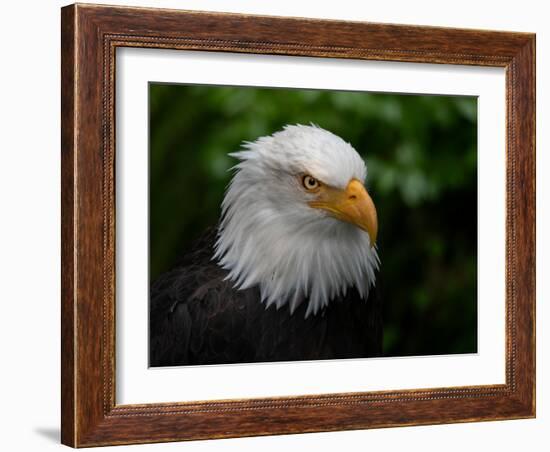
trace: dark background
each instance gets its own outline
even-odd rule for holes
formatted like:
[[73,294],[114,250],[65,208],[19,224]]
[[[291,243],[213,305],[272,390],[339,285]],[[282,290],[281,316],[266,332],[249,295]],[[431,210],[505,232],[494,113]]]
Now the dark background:
[[366,161],[368,169],[367,186],[377,208],[379,223],[378,246],[382,269],[376,283],[381,287],[384,306],[384,355],[391,356],[465,353],[477,352],[477,100],[473,97],[406,95],[308,90],[168,85],[151,83],[150,89],[150,281],[171,267],[192,241],[208,226],[215,224],[219,216],[224,190],[232,174],[227,170],[236,163],[227,154],[239,149],[241,143],[275,132],[287,124],[317,124],[349,141]]

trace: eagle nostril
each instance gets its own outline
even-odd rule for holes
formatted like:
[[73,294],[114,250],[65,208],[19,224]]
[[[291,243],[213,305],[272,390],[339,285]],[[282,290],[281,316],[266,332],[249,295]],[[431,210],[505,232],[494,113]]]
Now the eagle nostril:
[[357,198],[357,196],[355,195],[350,195],[349,198],[349,200],[356,200]]

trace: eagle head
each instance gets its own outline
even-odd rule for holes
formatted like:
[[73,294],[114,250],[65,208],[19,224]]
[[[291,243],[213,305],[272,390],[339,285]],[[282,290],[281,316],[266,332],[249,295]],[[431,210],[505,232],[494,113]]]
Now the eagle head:
[[334,298],[345,295],[349,288],[355,287],[362,298],[366,299],[370,288],[375,284],[375,273],[379,265],[376,246],[378,224],[375,206],[364,185],[367,174],[366,164],[352,146],[337,136],[317,126],[290,125],[270,136],[262,137],[253,142],[246,142],[241,150],[230,155],[239,160],[224,198],[214,257],[228,273],[227,278],[232,281],[236,290],[259,286],[262,301],[268,306],[274,303],[277,308],[288,305],[291,313],[304,301],[308,300],[306,315],[316,314]]

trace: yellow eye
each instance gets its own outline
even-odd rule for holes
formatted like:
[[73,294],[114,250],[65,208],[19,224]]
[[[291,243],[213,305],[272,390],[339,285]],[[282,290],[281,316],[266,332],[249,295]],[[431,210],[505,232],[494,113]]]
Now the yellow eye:
[[313,176],[305,175],[302,180],[303,185],[308,191],[312,191],[317,189],[321,186],[320,185],[319,181],[312,177]]

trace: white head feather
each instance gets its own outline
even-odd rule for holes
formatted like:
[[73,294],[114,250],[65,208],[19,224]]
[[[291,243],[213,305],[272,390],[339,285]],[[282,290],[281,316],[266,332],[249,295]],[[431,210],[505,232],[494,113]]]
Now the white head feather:
[[295,125],[251,143],[244,143],[243,150],[229,155],[241,160],[234,168],[236,172],[227,190],[222,205],[222,217],[215,249],[215,257],[223,268],[229,271],[228,277],[238,290],[259,286],[262,300],[268,306],[274,304],[279,308],[288,304],[292,313],[301,302],[309,298],[306,316],[317,313],[334,298],[345,293],[351,287],[355,287],[364,300],[375,281],[375,271],[380,265],[375,247],[371,247],[369,234],[353,225],[330,216],[323,210],[310,207],[311,194],[306,193],[296,175],[309,174],[329,186],[344,189],[352,178],[364,182],[367,174],[366,165],[352,146],[333,134],[316,126]]

